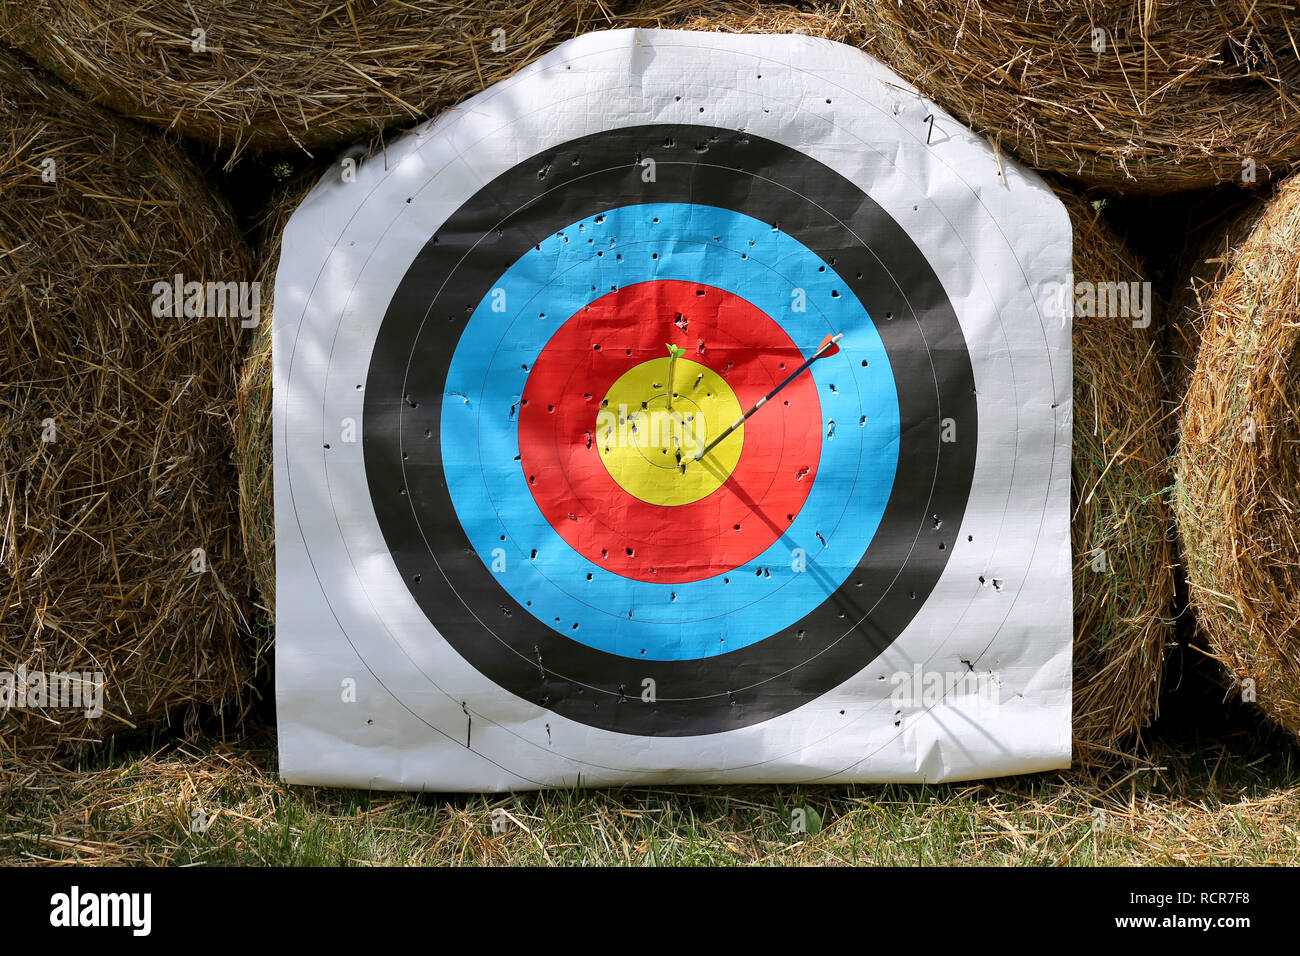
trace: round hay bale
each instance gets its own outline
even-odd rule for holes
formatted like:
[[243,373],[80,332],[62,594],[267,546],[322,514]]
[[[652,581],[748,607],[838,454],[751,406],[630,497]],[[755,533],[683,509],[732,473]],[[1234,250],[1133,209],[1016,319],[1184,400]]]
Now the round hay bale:
[[[1097,763],[1130,744],[1156,714],[1164,658],[1173,627],[1168,615],[1174,592],[1171,519],[1163,496],[1169,484],[1168,461],[1160,431],[1163,394],[1158,357],[1151,339],[1154,328],[1136,330],[1127,318],[1077,316],[1074,325],[1075,360],[1072,543],[1075,556],[1074,577],[1075,642],[1074,693],[1076,752],[1081,763]],[[243,366],[236,426],[240,465],[240,505],[245,547],[268,613],[274,613],[274,525],[271,473],[271,345],[269,320]],[[1142,268],[1086,201],[1061,190],[1075,226],[1073,267],[1078,280],[1133,281],[1143,278]],[[270,291],[279,254],[280,233],[305,191],[293,188],[271,211],[263,257],[263,287]]]
[[[1156,715],[1165,655],[1172,633],[1171,609],[1175,588],[1171,520],[1164,497],[1170,482],[1162,431],[1164,389],[1154,335],[1157,323],[1138,330],[1127,317],[1084,315],[1077,309],[1073,326],[1074,374],[1074,442],[1072,456],[1072,535],[1075,631],[1074,658],[1074,727],[1077,762],[1099,763],[1131,744]],[[1060,190],[1074,225],[1073,265],[1076,282],[1142,281],[1141,265],[1086,202]]]
[[180,149],[155,133],[85,104],[5,51],[0,53],[0,292],[0,326],[0,587],[7,605],[0,621],[0,670],[12,673],[103,672],[103,716],[87,719],[82,710],[40,705],[4,712],[0,751],[31,758],[166,719],[185,722],[203,705],[221,706],[238,698],[252,665],[240,628],[246,574],[236,535],[229,421],[239,319],[155,316],[156,282],[247,280],[252,267],[233,218]]
[[1300,41],[1294,4],[1272,0],[1176,0],[1157,4],[1117,0],[938,0],[925,5],[924,14],[896,0],[852,0],[873,36],[870,49],[928,96],[1029,164],[1117,190],[1158,193],[1241,179],[1248,169],[1260,180],[1283,173],[1300,158]]
[[1234,225],[1236,235],[1246,234],[1226,255],[1217,280],[1204,294],[1196,328],[1201,342],[1183,406],[1181,437],[1176,466],[1175,510],[1183,544],[1191,605],[1212,652],[1273,720],[1300,737],[1300,503],[1300,257],[1300,179],[1298,175],[1283,182],[1261,214],[1248,213],[1249,229]]
[[125,5],[116,0],[28,0],[0,5],[0,39],[18,47],[83,94],[128,116],[162,125],[236,154],[245,148],[271,150],[336,144],[358,139],[395,124],[409,125],[456,102],[513,72],[563,39],[607,24],[601,4],[576,0],[404,0],[354,0],[344,3],[317,0],[141,0]]

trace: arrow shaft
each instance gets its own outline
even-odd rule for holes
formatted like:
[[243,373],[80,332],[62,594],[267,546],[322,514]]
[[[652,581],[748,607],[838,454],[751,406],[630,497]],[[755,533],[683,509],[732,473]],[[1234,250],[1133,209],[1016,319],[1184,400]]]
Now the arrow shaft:
[[765,396],[758,401],[720,435],[712,441],[696,456],[696,460],[700,460],[714,448],[728,437],[762,407],[790,384],[812,365],[817,359],[822,358],[830,343],[824,343],[818,350]]

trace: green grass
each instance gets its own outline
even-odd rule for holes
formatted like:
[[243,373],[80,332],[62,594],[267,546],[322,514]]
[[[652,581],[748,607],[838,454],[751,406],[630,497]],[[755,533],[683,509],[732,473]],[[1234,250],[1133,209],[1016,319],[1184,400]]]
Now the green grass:
[[[992,865],[1229,864],[1300,863],[1300,751],[1275,735],[1239,733],[1212,743],[1156,744],[1147,760],[1101,774],[1051,773],[970,784],[934,785],[691,787],[539,792],[496,796],[372,793],[283,785],[274,774],[274,750],[268,737],[92,755],[78,765],[0,777],[0,862],[280,865],[564,865],[985,864]],[[808,832],[792,832],[792,813],[804,808]],[[493,810],[508,813],[504,833],[493,833]]]

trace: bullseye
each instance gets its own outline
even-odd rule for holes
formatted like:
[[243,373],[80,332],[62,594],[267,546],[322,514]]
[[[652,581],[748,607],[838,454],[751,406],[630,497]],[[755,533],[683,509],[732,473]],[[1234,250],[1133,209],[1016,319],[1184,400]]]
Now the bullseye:
[[688,505],[717,491],[733,473],[743,448],[743,426],[717,446],[705,461],[696,462],[694,456],[741,415],[741,405],[730,385],[708,366],[684,359],[676,363],[671,408],[667,389],[669,360],[665,358],[642,362],[619,377],[606,394],[596,419],[596,439],[602,463],[615,482],[630,494],[647,503],[665,506]]

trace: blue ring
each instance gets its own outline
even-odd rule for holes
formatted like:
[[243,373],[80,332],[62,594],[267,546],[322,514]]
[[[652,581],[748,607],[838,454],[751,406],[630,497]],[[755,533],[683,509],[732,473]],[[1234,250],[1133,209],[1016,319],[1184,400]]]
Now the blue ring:
[[[797,240],[752,217],[721,208],[690,204],[643,204],[618,208],[574,223],[537,245],[513,264],[473,312],[450,364],[441,417],[442,455],[450,495],[466,536],[490,568],[496,549],[503,549],[505,569],[494,572],[507,592],[556,632],[592,648],[630,658],[673,661],[706,658],[754,644],[795,623],[835,592],[857,566],[877,529],[895,481],[900,441],[897,388],[887,353],[870,316],[834,268]],[[844,332],[841,352],[812,366],[824,417],[821,462],[807,501],[787,531],[761,555],[723,575],[672,585],[637,581],[609,572],[576,552],[557,534],[537,507],[518,462],[517,407],[535,357],[563,323],[588,303],[614,289],[659,278],[705,283],[742,297],[776,320],[805,355],[812,354],[828,332]],[[794,548],[804,549],[806,572],[794,571]],[[803,290],[807,311],[793,312],[796,287]],[[827,421],[835,421],[834,437],[826,438]]]

